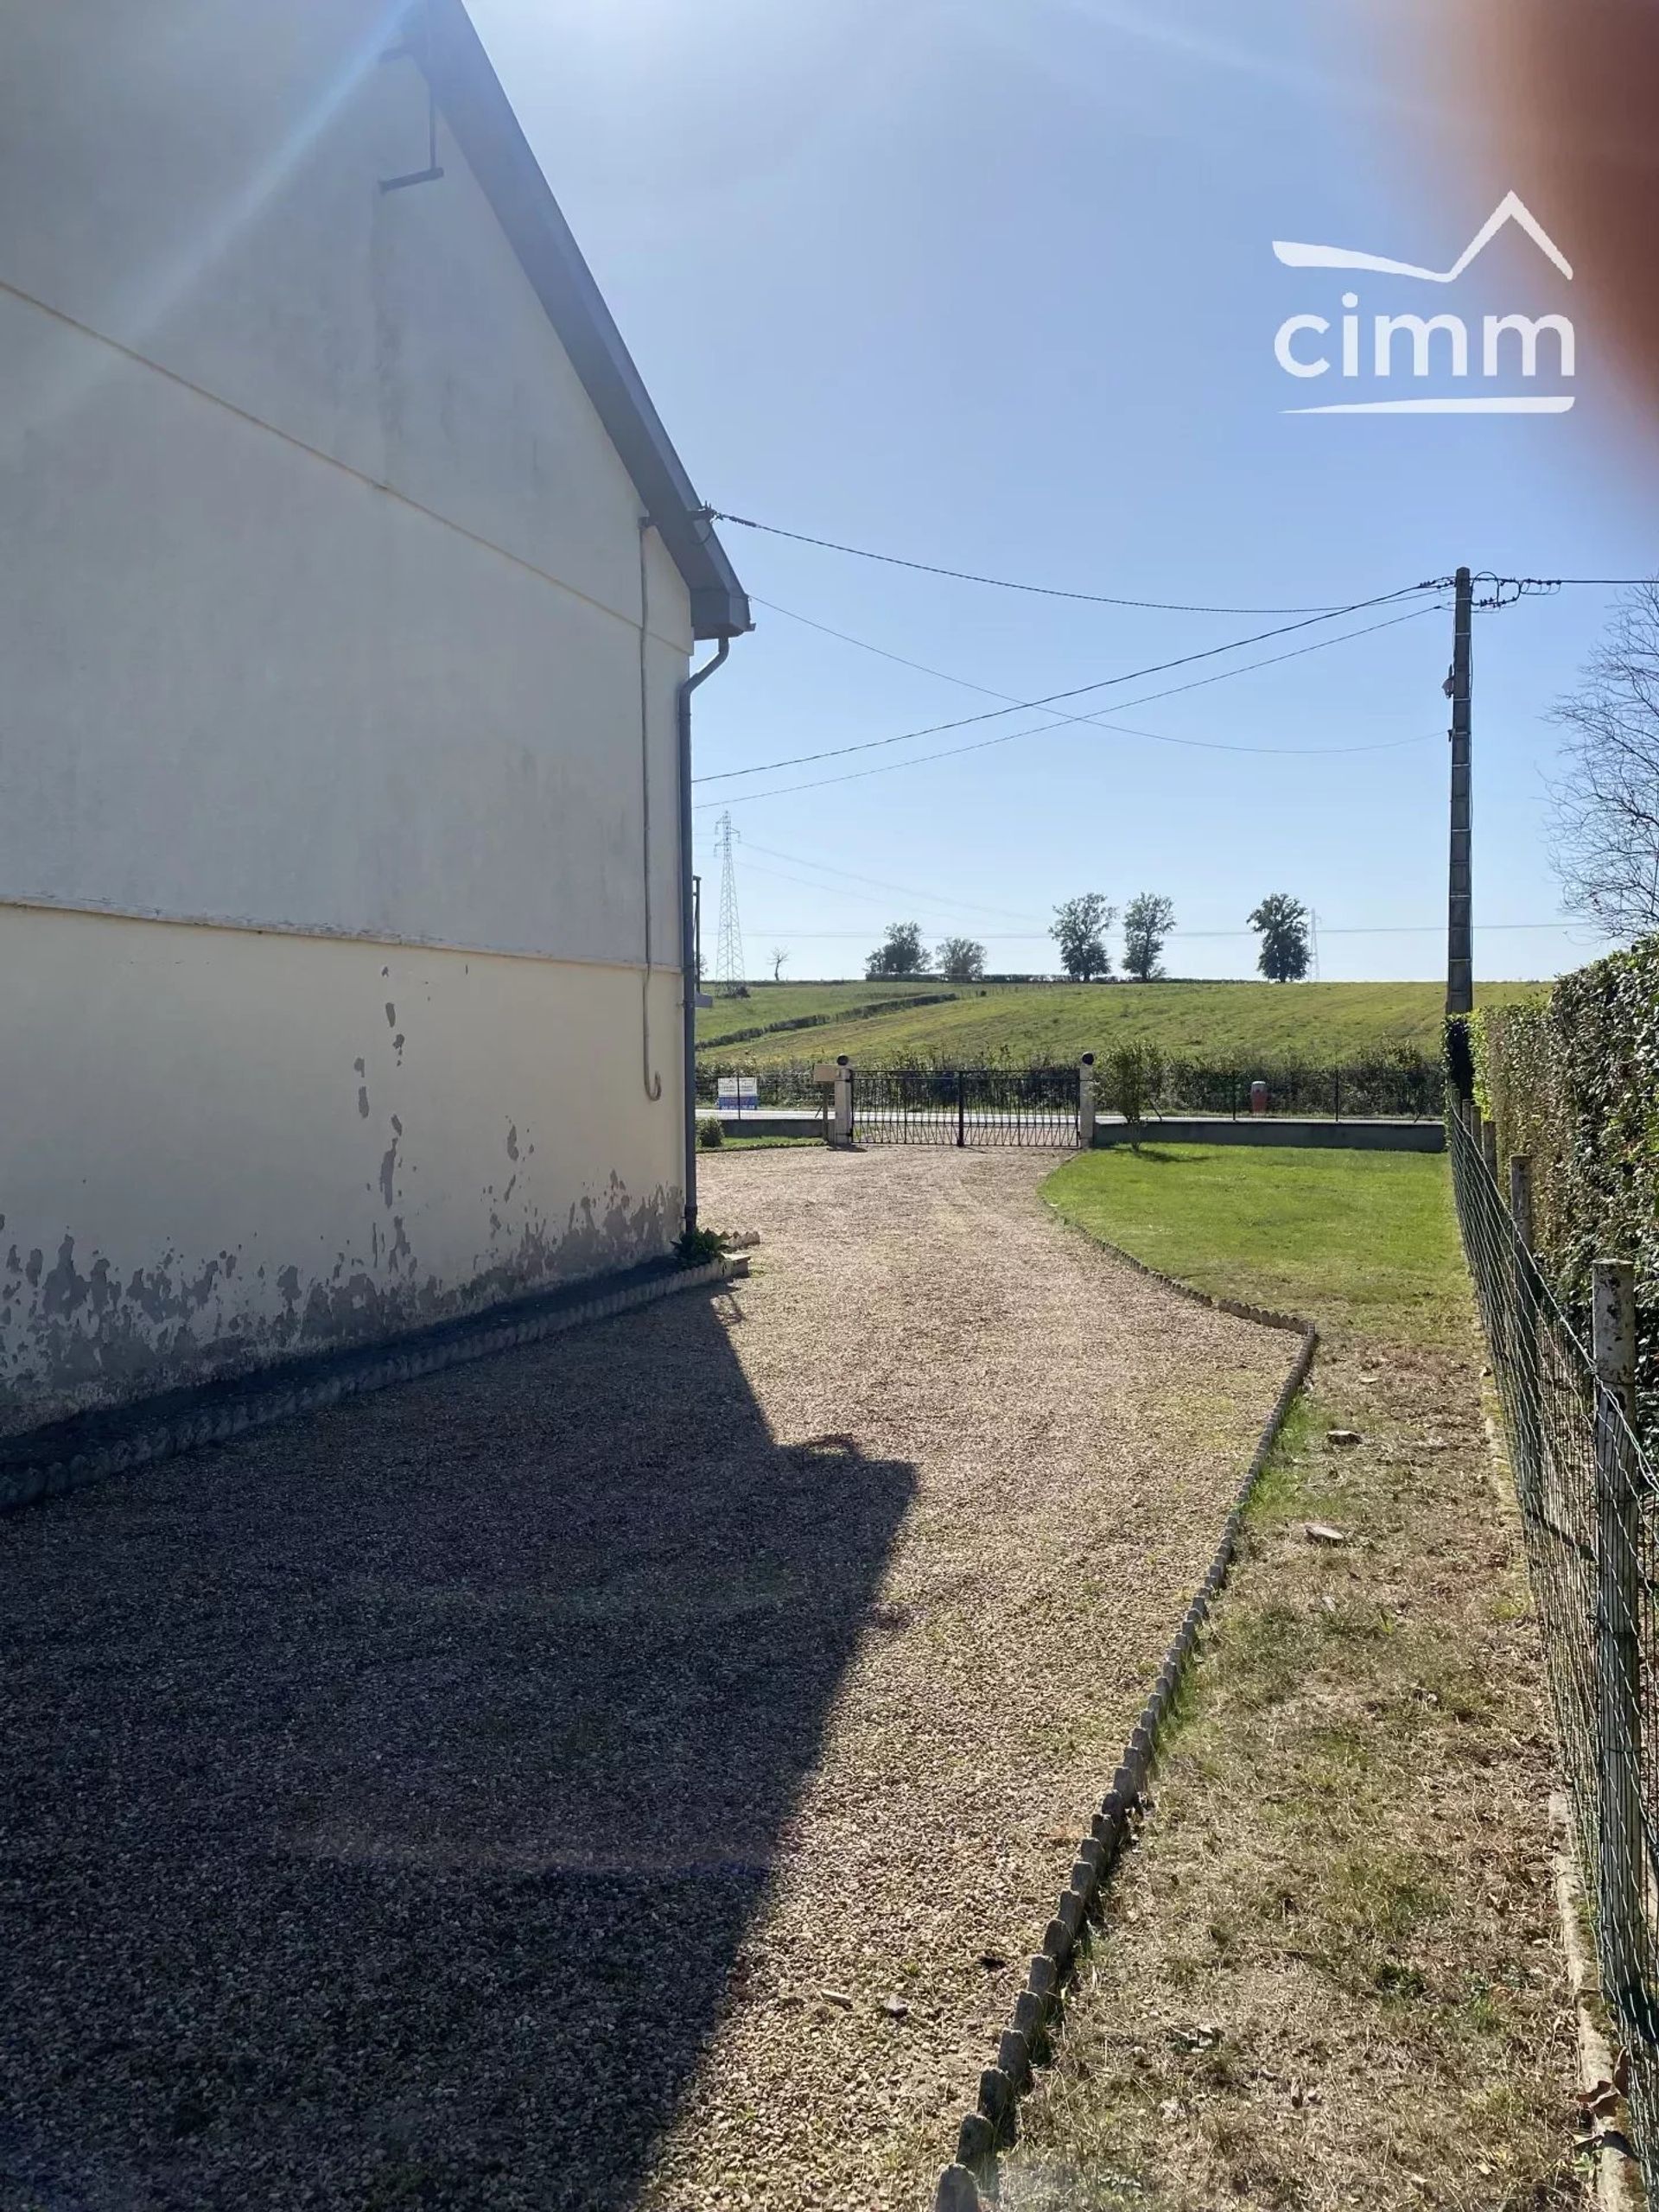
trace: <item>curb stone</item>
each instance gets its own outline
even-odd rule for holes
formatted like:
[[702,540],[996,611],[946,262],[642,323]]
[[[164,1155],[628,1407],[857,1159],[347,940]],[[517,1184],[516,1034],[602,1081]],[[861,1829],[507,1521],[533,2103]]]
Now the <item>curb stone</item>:
[[1217,1549],[1198,1592],[1185,1614],[1070,1874],[1007,2030],[999,2038],[996,2064],[981,2075],[977,2109],[961,2119],[954,2158],[938,2175],[932,2212],[980,2212],[996,2191],[998,2152],[1008,2139],[1019,2094],[1030,2080],[1030,2065],[1058,2007],[1061,1988],[1086,1916],[1115,1865],[1151,1770],[1159,1735],[1214,1598],[1224,1584],[1251,1495],[1313,1362],[1319,1338],[1313,1322],[1202,1291],[1154,1268],[1108,1241],[1090,1236],[1091,1244],[1185,1298],[1236,1319],[1299,1335],[1300,1347],[1266,1422],[1235,1500],[1223,1522]]
[[581,1285],[541,1294],[388,1345],[346,1351],[276,1369],[226,1384],[207,1383],[77,1422],[66,1423],[0,1442],[0,1515],[209,1444],[220,1442],[365,1394],[536,1343],[693,1289],[720,1285],[748,1271],[747,1254],[736,1263],[722,1257],[695,1268],[654,1262],[612,1289],[582,1292]]

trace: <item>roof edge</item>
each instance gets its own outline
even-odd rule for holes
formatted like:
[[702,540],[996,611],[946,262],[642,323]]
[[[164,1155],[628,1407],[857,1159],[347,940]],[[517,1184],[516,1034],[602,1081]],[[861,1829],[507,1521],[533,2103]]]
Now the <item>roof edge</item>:
[[694,639],[708,640],[738,635],[753,627],[747,597],[676,451],[461,0],[426,0],[425,38],[413,56],[423,66],[435,100],[545,311],[690,594]]

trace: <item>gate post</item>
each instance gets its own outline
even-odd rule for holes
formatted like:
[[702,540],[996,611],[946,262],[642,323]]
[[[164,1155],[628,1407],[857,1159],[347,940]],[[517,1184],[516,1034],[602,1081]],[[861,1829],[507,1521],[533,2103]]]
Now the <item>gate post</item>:
[[1079,1149],[1089,1151],[1094,1147],[1096,1127],[1095,1082],[1096,1054],[1087,1052],[1080,1058],[1078,1071],[1078,1095],[1077,1121],[1077,1142]]
[[853,1068],[847,1055],[839,1055],[836,1058],[833,1095],[833,1143],[838,1147],[851,1147],[854,1139]]
[[1597,1522],[1597,1667],[1599,1825],[1598,1889],[1606,1996],[1616,2014],[1625,2021],[1640,2015],[1645,1887],[1640,1781],[1637,1504],[1626,1424],[1633,1409],[1635,1364],[1634,1268],[1628,1262],[1597,1261],[1592,1265],[1592,1350],[1597,1385],[1595,1413]]

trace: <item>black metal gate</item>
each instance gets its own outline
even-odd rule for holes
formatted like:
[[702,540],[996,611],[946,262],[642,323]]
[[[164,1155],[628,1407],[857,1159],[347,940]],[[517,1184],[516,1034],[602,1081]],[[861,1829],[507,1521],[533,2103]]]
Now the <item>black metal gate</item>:
[[853,1077],[853,1135],[856,1143],[975,1147],[1025,1147],[1069,1149],[1076,1147],[1080,1072],[1074,1065],[1007,1070],[916,1071],[856,1069]]

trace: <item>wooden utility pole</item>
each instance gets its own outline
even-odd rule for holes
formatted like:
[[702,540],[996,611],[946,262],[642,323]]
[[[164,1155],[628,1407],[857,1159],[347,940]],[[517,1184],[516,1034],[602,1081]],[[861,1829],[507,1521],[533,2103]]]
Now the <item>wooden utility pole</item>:
[[1452,702],[1447,962],[1446,1012],[1449,1017],[1472,1012],[1471,714],[1472,582],[1470,569],[1460,566],[1455,575],[1453,658],[1446,687]]

